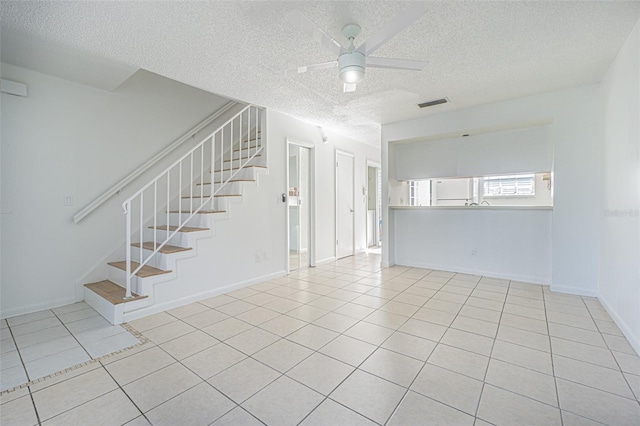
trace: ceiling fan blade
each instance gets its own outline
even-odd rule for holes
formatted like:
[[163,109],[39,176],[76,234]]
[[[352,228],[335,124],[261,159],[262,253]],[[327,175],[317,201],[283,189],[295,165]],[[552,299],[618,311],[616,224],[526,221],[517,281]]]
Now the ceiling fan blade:
[[422,70],[427,66],[427,62],[423,61],[402,59],[390,58],[370,57],[366,57],[366,66],[370,68],[383,68],[390,69],[413,70],[418,71]]
[[328,62],[303,66],[291,69],[285,71],[285,75],[288,77],[292,75],[309,72],[310,71],[314,71],[324,69],[337,67],[337,61],[332,61]]
[[356,90],[356,83],[344,83],[343,90],[344,93],[353,92],[357,91]]
[[345,50],[342,45],[322,29],[319,27],[306,16],[297,10],[294,10],[286,15],[286,19],[292,24],[314,39],[330,51],[337,57]]
[[362,44],[357,50],[367,55],[371,54],[379,48],[385,43],[394,37],[418,19],[427,12],[429,6],[429,2],[418,2],[412,4],[395,17]]

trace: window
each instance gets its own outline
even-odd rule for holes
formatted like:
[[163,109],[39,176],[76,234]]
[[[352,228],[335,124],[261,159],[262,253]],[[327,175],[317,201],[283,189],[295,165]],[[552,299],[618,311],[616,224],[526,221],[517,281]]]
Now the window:
[[409,181],[409,206],[431,206],[431,180],[421,180],[419,181]]
[[418,206],[417,199],[418,181],[409,181],[409,205],[412,206]]
[[502,176],[484,177],[484,188],[483,193],[484,197],[535,197],[535,179],[533,174],[529,174],[525,175],[518,175]]

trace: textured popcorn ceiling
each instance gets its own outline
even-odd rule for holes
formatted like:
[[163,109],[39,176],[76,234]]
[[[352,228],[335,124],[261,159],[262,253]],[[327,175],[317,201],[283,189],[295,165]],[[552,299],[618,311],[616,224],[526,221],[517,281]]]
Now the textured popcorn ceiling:
[[[376,56],[426,60],[430,64],[421,72],[369,69],[355,93],[344,93],[335,68],[285,78],[284,69],[333,60],[332,54],[288,25],[284,17],[289,10],[298,9],[342,43],[341,29],[346,23],[357,22],[363,29],[356,41],[363,41],[406,6],[408,2],[325,2],[221,1],[199,2],[1,2],[1,61],[108,88],[140,68],[222,95],[266,106],[374,145],[380,144],[380,124],[414,118],[449,109],[461,108],[601,81],[609,65],[640,16],[640,2],[594,1],[430,2],[430,12],[376,52]],[[417,103],[446,96],[454,104],[419,111]]]

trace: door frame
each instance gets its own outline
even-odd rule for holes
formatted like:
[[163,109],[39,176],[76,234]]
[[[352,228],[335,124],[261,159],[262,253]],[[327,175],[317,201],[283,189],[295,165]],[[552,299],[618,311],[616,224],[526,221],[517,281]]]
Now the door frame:
[[[379,216],[379,211],[381,214],[381,208],[382,198],[378,199],[378,195],[377,192],[375,197],[376,201],[375,216],[376,221],[375,230],[375,246],[376,248],[380,247],[381,243],[379,232],[379,227],[378,225],[381,219]],[[365,172],[365,179],[367,191],[367,198],[368,196],[368,169],[371,167],[377,169],[376,178],[376,186],[378,183],[378,174],[381,174],[381,163],[367,158]],[[367,208],[365,209],[366,213],[365,222],[365,240],[368,235],[367,218],[368,220],[368,197],[365,204]],[[368,239],[365,244],[367,245],[366,250],[370,249],[368,248]]]
[[285,188],[284,192],[285,206],[285,247],[286,251],[285,256],[285,269],[288,275],[290,272],[290,217],[288,201],[289,181],[289,164],[290,146],[293,145],[309,149],[309,210],[310,214],[309,221],[309,248],[308,252],[309,262],[309,267],[316,267],[315,253],[316,235],[316,215],[315,208],[316,202],[315,179],[315,145],[311,142],[289,138],[285,138],[286,145],[285,154]]
[[[335,163],[334,171],[335,191],[335,236],[334,240],[336,241],[335,246],[335,259],[338,260],[338,207],[338,155],[348,156],[353,158],[352,177],[352,186],[351,191],[353,203],[352,226],[353,233],[352,238],[352,251],[351,256],[355,255],[356,251],[355,236],[356,232],[355,223],[356,212],[355,175],[356,164],[355,163],[355,154],[350,152],[337,149],[335,149],[335,155],[334,159]],[[348,255],[343,257],[348,257]]]

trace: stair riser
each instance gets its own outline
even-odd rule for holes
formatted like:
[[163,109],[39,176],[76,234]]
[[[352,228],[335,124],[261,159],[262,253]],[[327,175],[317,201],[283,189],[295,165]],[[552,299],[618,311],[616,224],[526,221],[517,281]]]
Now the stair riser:
[[[177,232],[170,240],[168,244],[177,246],[182,247],[195,247],[196,242],[198,238],[207,237],[211,236],[213,234],[211,230],[195,232]],[[164,241],[168,234],[168,232],[164,230],[157,230],[157,241]],[[145,241],[153,241],[153,233],[151,229],[147,229],[145,232]]]
[[[158,283],[175,279],[176,274],[174,269],[171,273],[156,275],[150,277],[142,278],[135,276],[131,278],[131,291],[140,295],[153,295],[153,286]],[[108,279],[121,286],[126,288],[126,271],[120,269],[110,265],[108,267]]]
[[[167,256],[161,253],[157,253],[146,265],[160,269],[167,270],[171,269],[168,264]],[[137,262],[141,262],[140,253],[140,247],[132,247],[131,252],[132,260]],[[143,260],[147,258],[152,252],[144,249],[142,250]]]
[[[235,160],[241,159],[245,159],[252,156],[256,152],[256,148],[252,144],[251,148],[247,148],[245,147],[244,146],[242,150],[234,151],[233,153],[233,157],[231,157]],[[228,161],[228,154],[226,154],[224,159]]]
[[[107,279],[121,286],[126,288],[126,272],[118,268],[108,265],[108,277]],[[140,290],[140,277],[134,276],[131,280],[131,291],[138,294],[142,294]]]
[[[161,214],[157,217],[157,226],[164,226],[167,222],[172,226],[177,226],[187,218],[190,216],[187,206],[180,218],[178,213]],[[197,214],[190,220],[189,220],[185,226],[192,227],[205,228],[209,227],[209,223],[204,214]],[[153,232],[147,233],[145,231],[145,236],[149,235],[148,241],[153,241]],[[153,231],[153,223],[149,223],[147,226]],[[134,238],[138,239],[139,235],[135,233]],[[157,237],[155,241],[159,241],[159,237]]]
[[[242,141],[241,145],[243,149],[247,149],[245,148],[249,147],[253,150],[255,150],[257,143],[258,149],[260,146],[260,140],[257,141],[252,138],[250,141],[247,141],[246,139]],[[237,143],[235,149],[239,149]]]
[[[254,157],[248,164],[249,165],[266,166],[266,157],[263,150],[263,153],[259,156]],[[214,165],[213,170],[217,172],[221,170],[219,160]],[[223,168],[226,173],[230,168],[230,162],[225,162]],[[233,170],[237,170],[237,161],[234,165]]]
[[[203,228],[211,228],[210,216],[214,216],[211,214],[197,214],[190,220],[189,220],[186,226],[190,227]],[[181,217],[178,213],[169,213],[169,224],[175,226],[179,225],[180,221],[184,221],[185,218],[189,216],[189,213],[182,213]],[[163,221],[167,219],[164,217]]]
[[[226,211],[227,201],[224,197],[215,197],[212,204],[210,200],[209,202],[205,204],[202,210],[222,210]],[[171,211],[178,211],[176,210],[188,211],[190,208],[190,199],[185,199],[181,198],[179,202],[179,207],[177,202],[173,202],[171,206]],[[194,209],[198,206],[202,205],[202,199],[198,198],[193,199],[193,207]]]
[[[257,168],[250,167],[240,170],[234,177],[234,179],[252,180],[256,180],[257,172]],[[222,173],[220,172],[215,172],[213,175],[214,182],[219,182],[222,174],[222,179],[227,179],[231,175],[231,171],[227,171]]]
[[[146,264],[159,269],[168,270],[176,270],[176,260],[195,256],[195,250],[188,250],[179,252],[167,254],[159,252]],[[140,247],[132,247],[132,260],[140,262]],[[143,249],[142,252],[143,258],[146,259],[152,252],[151,250]]]
[[[227,208],[228,204],[231,200],[236,198],[241,199],[241,197],[215,197],[213,203],[213,208],[211,208],[211,203],[204,207],[207,209],[228,211]],[[190,206],[190,199],[181,199],[181,210],[189,210]],[[202,201],[196,198],[193,203],[194,207],[197,201]]]
[[113,325],[118,325],[124,323],[124,312],[143,308],[152,304],[153,302],[151,297],[146,298],[121,304],[114,305],[109,302],[94,292],[87,288],[84,288],[84,301],[99,313]]
[[[219,190],[218,194],[238,194],[242,192],[243,185],[247,182],[236,181],[232,182],[228,182]],[[209,196],[211,192],[211,187],[210,183],[205,185],[198,185],[194,186],[193,191],[193,196],[201,196],[199,195]],[[218,190],[220,186],[219,181],[214,181],[214,190]],[[190,195],[187,191],[182,196],[186,196]]]

